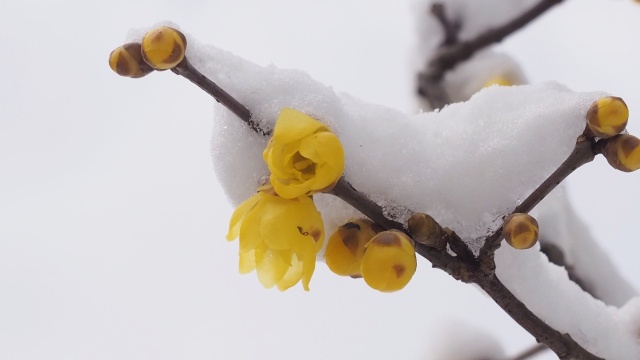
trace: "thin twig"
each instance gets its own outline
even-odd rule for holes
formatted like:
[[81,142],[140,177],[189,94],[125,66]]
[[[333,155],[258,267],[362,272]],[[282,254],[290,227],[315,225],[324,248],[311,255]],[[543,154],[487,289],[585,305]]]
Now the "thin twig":
[[535,344],[535,345],[521,353],[509,360],[525,360],[546,350],[548,350],[547,346],[543,344]]
[[186,56],[176,67],[172,69],[173,72],[184,77],[212,96],[215,100],[225,106],[247,124],[251,129],[260,134],[266,136],[270,136],[269,132],[262,129],[258,125],[252,118],[252,115],[249,109],[220,87],[216,83],[209,79],[191,65]]
[[[541,184],[520,204],[514,209],[512,213],[527,213],[530,211],[559,184],[578,168],[583,165],[592,161],[596,154],[600,153],[607,140],[603,139],[596,142],[593,137],[583,135],[578,138],[574,149],[567,159]],[[479,254],[480,260],[482,262],[492,259],[495,252],[500,246],[502,238],[502,229],[498,228],[495,232],[488,236]]]
[[[519,16],[501,26],[487,30],[470,40],[441,46],[437,51],[435,57],[429,61],[426,70],[418,74],[418,93],[429,101],[434,109],[438,109],[443,107],[449,103],[449,99],[441,83],[442,79],[447,71],[453,68],[461,62],[468,59],[472,56],[479,50],[491,44],[500,42],[506,37],[525,26],[554,6],[562,2],[564,0],[541,0],[539,3]],[[448,32],[445,27],[445,34]],[[438,17],[439,21],[444,22]]]
[[[450,246],[458,256],[449,255],[446,250],[442,251],[416,243],[416,252],[431,262],[433,266],[441,269],[460,281],[476,283],[487,292],[499,306],[539,341],[547,345],[562,359],[602,360],[584,349],[567,334],[562,334],[549,326],[534,314],[507,289],[498,279],[494,273],[479,271],[478,262],[464,250],[457,247],[464,246],[464,242],[452,231],[444,232]],[[193,67],[186,61],[174,72],[183,76],[197,85],[235,113],[256,132],[263,135],[268,134],[254,122],[248,109],[238,101]],[[337,183],[331,193],[345,201],[381,226],[388,229],[395,229],[407,232],[403,224],[387,217],[384,213],[382,207],[354,188],[343,176]]]
[[430,9],[431,14],[439,21],[443,29],[444,33],[444,38],[443,42],[440,46],[448,46],[457,43],[458,39],[458,35],[461,28],[459,21],[454,21],[450,19],[446,16],[445,6],[441,3],[433,3]]
[[537,341],[543,343],[556,353],[559,359],[586,360],[604,360],[586,350],[574,341],[569,334],[563,334],[551,327],[533,313],[518,299],[510,292],[494,274],[488,275],[481,273],[479,277],[475,279],[475,283],[481,287],[494,301],[522,327],[535,337]]

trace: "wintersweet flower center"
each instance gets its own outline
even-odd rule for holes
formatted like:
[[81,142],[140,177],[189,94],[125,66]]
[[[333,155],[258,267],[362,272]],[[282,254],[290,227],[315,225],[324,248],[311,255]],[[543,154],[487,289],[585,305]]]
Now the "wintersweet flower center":
[[291,199],[329,189],[337,182],[344,170],[344,151],[340,142],[336,135],[331,132],[328,127],[311,117],[294,109],[283,108],[277,120],[273,136],[263,154],[264,159],[268,166],[271,173],[270,181],[278,195],[287,199]]

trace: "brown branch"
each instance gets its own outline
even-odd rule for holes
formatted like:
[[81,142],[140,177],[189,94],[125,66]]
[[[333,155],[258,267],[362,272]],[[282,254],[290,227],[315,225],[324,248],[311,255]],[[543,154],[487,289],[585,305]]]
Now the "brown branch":
[[542,352],[548,349],[547,345],[541,344],[537,344],[532,347],[519,354],[511,359],[512,360],[525,360]]
[[184,77],[196,85],[214,98],[219,103],[220,103],[235,114],[243,121],[254,131],[264,136],[269,136],[270,132],[262,129],[252,118],[252,115],[249,109],[215,83],[193,67],[186,57],[172,70],[173,72]]
[[446,15],[445,6],[441,3],[433,3],[430,9],[430,12],[440,23],[444,32],[444,37],[443,42],[440,46],[447,46],[452,45],[458,42],[458,35],[461,28],[459,21],[453,21],[449,19]]
[[[453,68],[461,62],[470,58],[477,51],[491,44],[500,42],[505,38],[528,24],[554,6],[562,2],[564,0],[541,0],[539,3],[519,16],[501,26],[490,29],[480,34],[471,40],[449,44],[445,41],[442,46],[438,49],[434,58],[430,60],[426,70],[418,74],[418,93],[427,99],[434,109],[438,109],[443,107],[449,103],[448,97],[444,89],[441,84],[441,81],[447,71]],[[440,18],[438,14],[435,14],[441,24],[445,24]],[[445,39],[448,30],[445,27]],[[451,23],[447,19],[447,23]]]
[[497,277],[493,274],[489,275],[483,274],[476,278],[474,282],[478,285],[508,314],[522,327],[535,337],[537,341],[543,343],[556,353],[559,359],[586,360],[604,360],[586,350],[574,341],[569,334],[563,334],[551,327],[533,313],[505,287]]
[[[502,308],[517,322],[539,341],[547,345],[562,359],[575,359],[596,360],[600,359],[584,349],[567,334],[562,334],[549,326],[534,314],[507,289],[498,279],[493,272],[480,271],[479,264],[459,237],[453,231],[449,230],[443,233],[449,245],[457,256],[450,255],[446,250],[442,251],[416,243],[416,252],[431,262],[433,267],[440,268],[456,279],[466,282],[472,282],[478,284]],[[269,133],[262,129],[253,120],[250,112],[246,107],[207,78],[196,69],[185,59],[174,72],[190,80],[233,112],[253,130],[258,133],[264,135]],[[364,214],[384,228],[408,232],[404,225],[386,216],[382,207],[354,188],[343,176],[331,192]]]

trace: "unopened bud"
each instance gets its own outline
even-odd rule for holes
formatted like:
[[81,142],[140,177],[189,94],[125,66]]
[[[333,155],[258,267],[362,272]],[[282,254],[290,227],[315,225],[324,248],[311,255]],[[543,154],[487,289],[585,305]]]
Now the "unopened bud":
[[374,289],[384,292],[393,292],[404,288],[409,282],[416,270],[417,264],[414,243],[407,235],[399,231],[393,230],[380,232],[366,245],[366,249],[362,259],[361,268],[362,277],[368,285]]
[[152,72],[154,70],[142,59],[141,48],[141,44],[137,43],[128,43],[121,46],[112,51],[109,56],[109,64],[112,70],[121,76],[136,78],[142,77]]
[[361,277],[360,269],[361,261],[365,251],[365,245],[379,232],[383,230],[369,219],[357,219],[349,222],[339,227],[337,231],[333,233],[329,239],[325,252],[325,260],[330,270],[335,273],[342,276]]
[[409,232],[414,240],[419,243],[427,246],[435,248],[441,251],[446,248],[446,240],[443,236],[441,226],[429,215],[422,213],[413,213],[407,223]]
[[503,235],[508,244],[517,249],[528,249],[534,246],[538,239],[539,228],[537,220],[528,214],[522,213],[515,213],[508,216],[505,220],[503,228]]
[[640,139],[632,135],[622,134],[615,137],[609,140],[604,149],[603,154],[611,166],[616,169],[626,172],[631,172],[640,169]]
[[173,68],[183,60],[185,55],[187,42],[185,36],[179,31],[170,27],[160,27],[146,33],[143,38],[142,43],[142,55],[144,60],[152,67],[159,70],[164,70]]
[[595,136],[602,138],[608,138],[616,135],[622,132],[626,127],[629,115],[629,111],[625,102],[620,97],[603,97],[594,102],[589,109],[586,116],[588,125]]

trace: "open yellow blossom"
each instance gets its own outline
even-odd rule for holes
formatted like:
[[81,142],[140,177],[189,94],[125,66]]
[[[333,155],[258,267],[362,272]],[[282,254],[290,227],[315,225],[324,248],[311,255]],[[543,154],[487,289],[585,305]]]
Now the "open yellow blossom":
[[405,287],[412,277],[416,270],[417,265],[414,245],[412,240],[406,235],[399,231],[392,230],[382,232],[377,235],[366,245],[366,249],[361,264],[361,270],[362,276],[367,284],[374,289],[384,292],[391,292],[399,290]]
[[286,199],[291,199],[329,189],[337,182],[344,170],[344,150],[337,136],[330,131],[328,127],[311,117],[292,108],[283,108],[277,119],[273,136],[263,154],[264,159],[268,166],[271,173],[270,180],[277,194]]
[[267,289],[276,285],[282,292],[301,281],[305,290],[309,290],[309,283],[315,268],[316,256],[322,245],[324,237],[322,219],[311,198],[305,196],[293,199],[285,199],[274,194],[271,186],[262,188],[253,196],[238,206],[231,217],[227,240],[231,241],[239,237],[239,269],[242,274],[256,270],[259,280]]
[[365,251],[365,245],[379,232],[383,230],[369,219],[355,219],[339,227],[337,231],[329,238],[325,252],[325,258],[327,265],[332,272],[342,276],[361,277],[361,261]]

